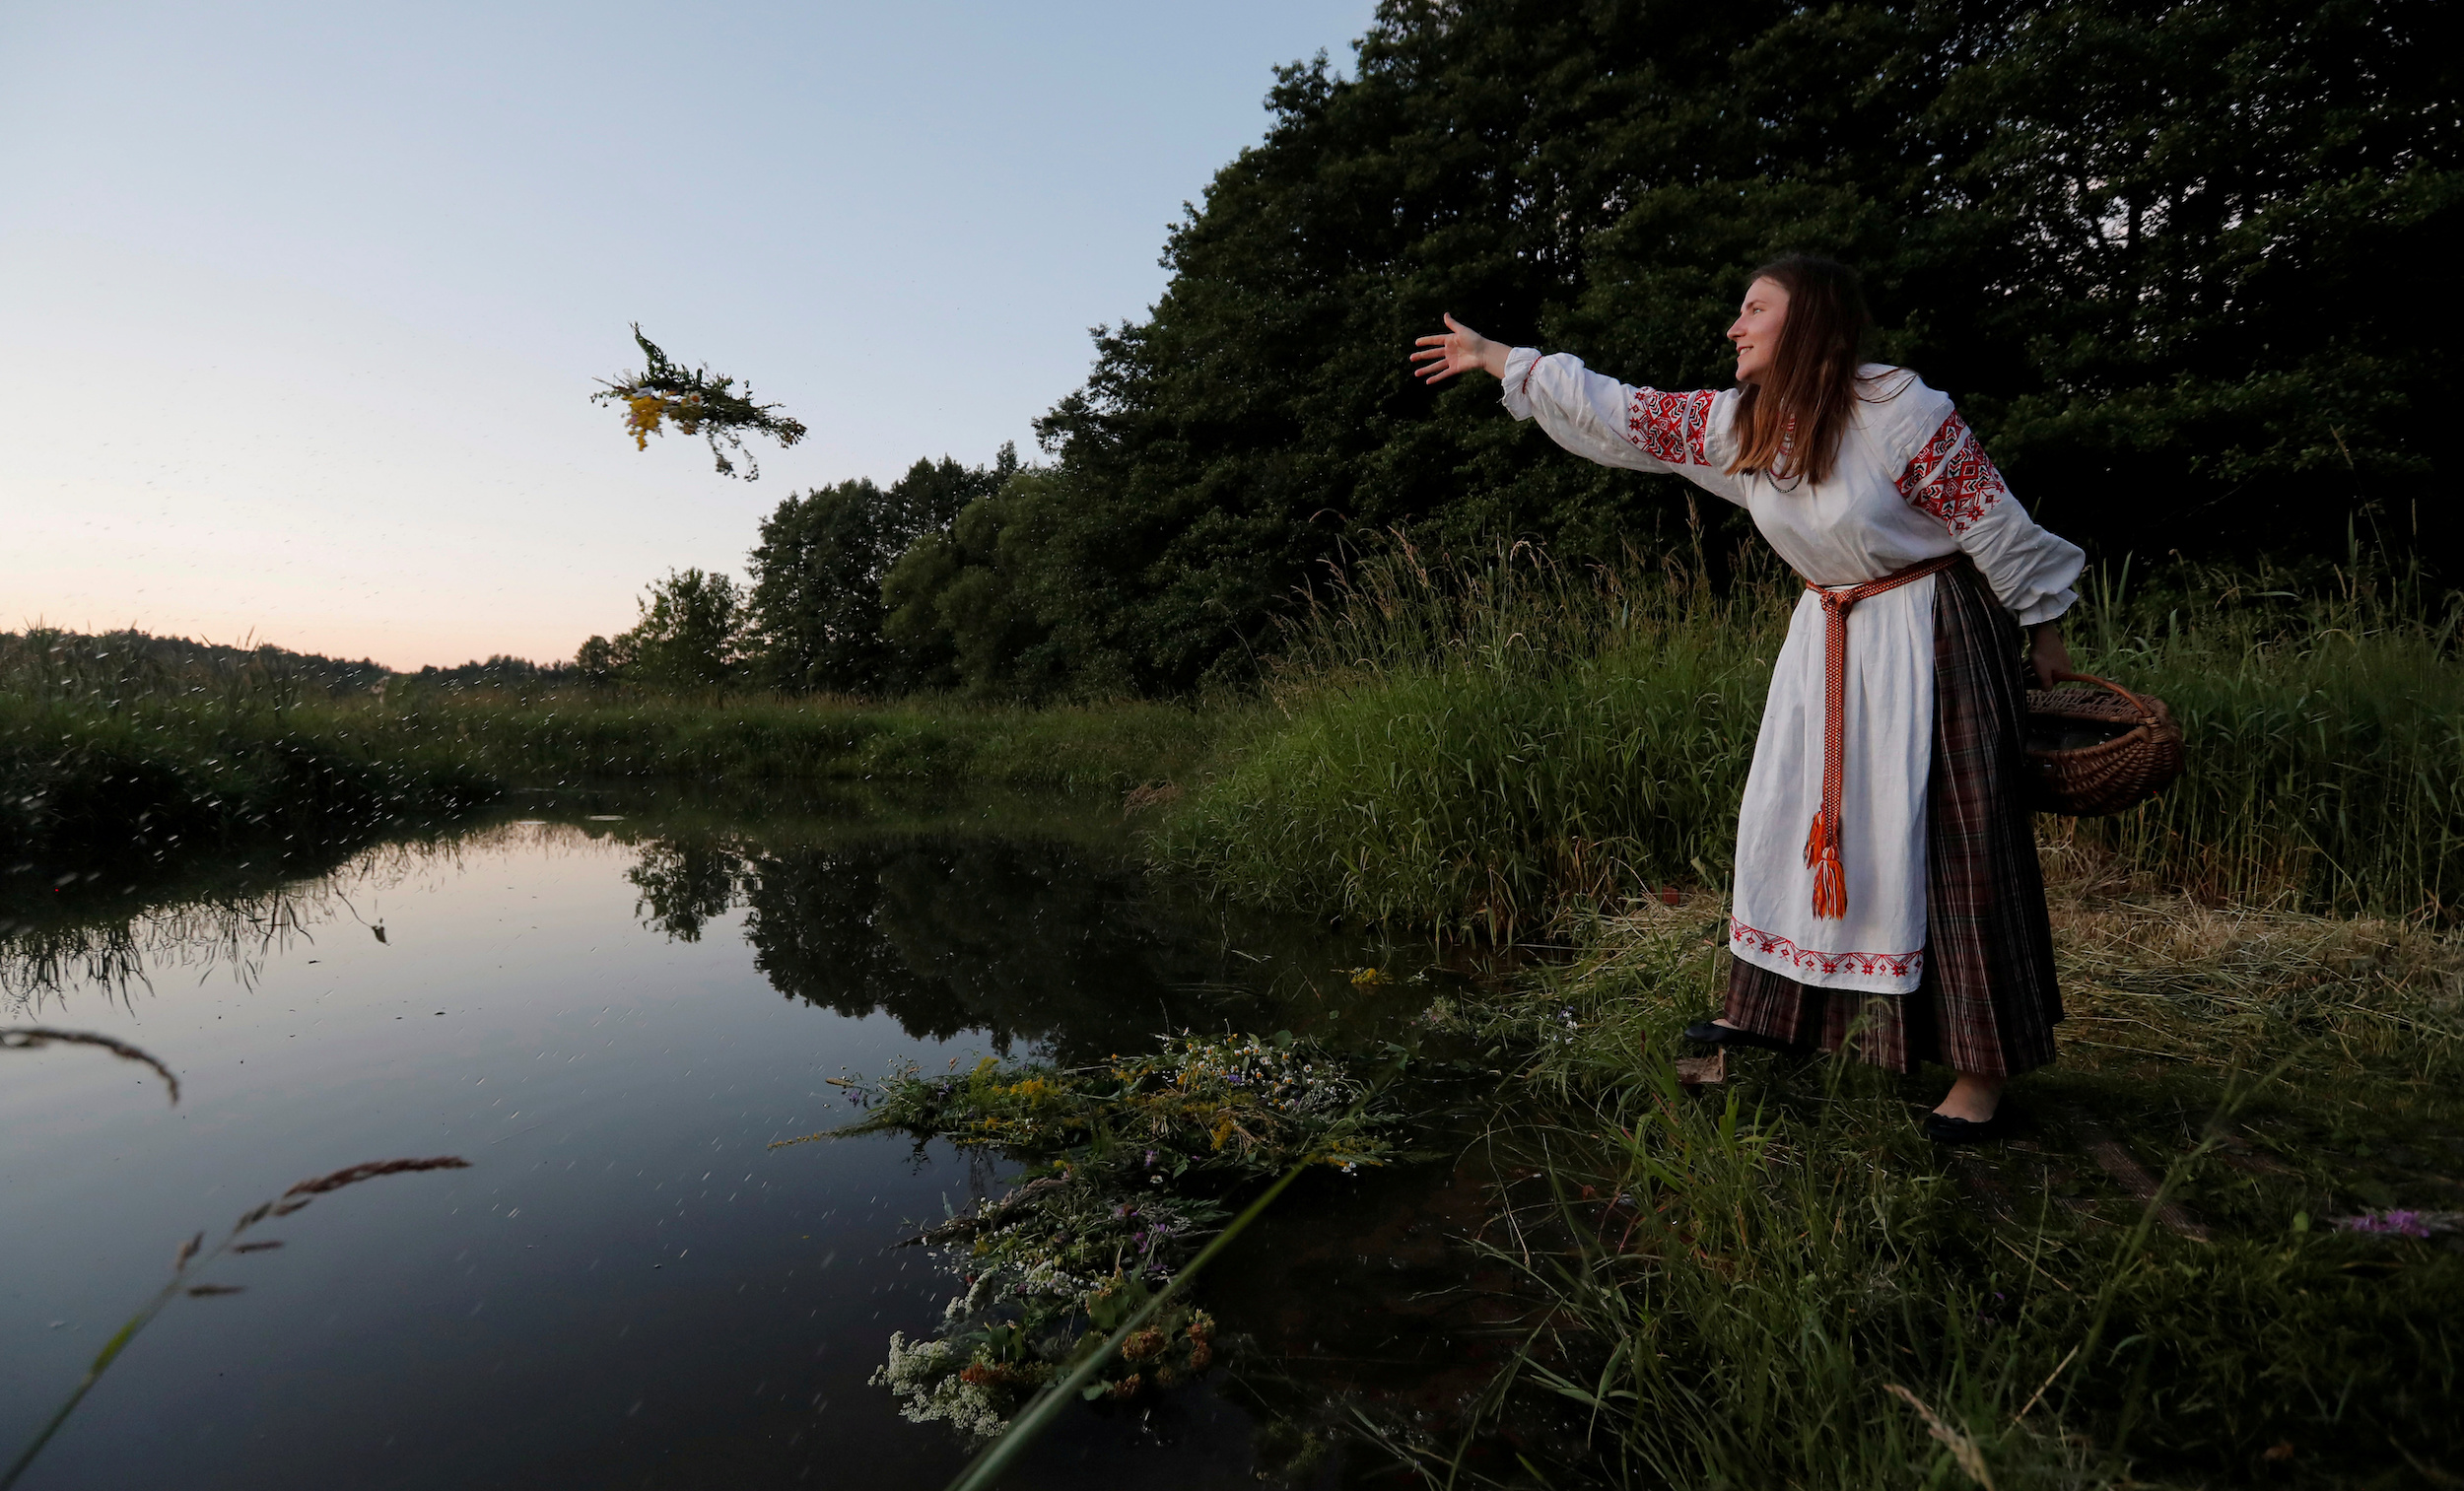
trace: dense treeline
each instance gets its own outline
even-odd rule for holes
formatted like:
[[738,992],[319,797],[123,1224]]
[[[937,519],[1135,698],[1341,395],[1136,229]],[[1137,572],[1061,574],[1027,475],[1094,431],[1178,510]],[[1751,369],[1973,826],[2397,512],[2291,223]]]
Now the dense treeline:
[[116,709],[183,700],[274,712],[311,700],[340,699],[364,693],[409,697],[426,688],[541,690],[577,681],[571,664],[542,664],[505,653],[448,667],[428,664],[414,673],[398,673],[370,658],[349,660],[263,644],[236,645],[155,635],[133,629],[95,634],[34,626],[22,633],[0,633],[0,696],[76,708]]
[[232,645],[151,634],[134,629],[89,634],[36,625],[18,633],[0,632],[0,693],[30,700],[111,707],[138,700],[242,694],[277,704],[308,697],[339,696],[367,690],[387,680],[390,671],[371,659],[350,660],[295,651],[270,644]]
[[1166,245],[1171,284],[1146,320],[1099,332],[1094,374],[1038,425],[1050,464],[1030,470],[921,465],[889,490],[853,482],[788,503],[764,528],[737,641],[746,671],[776,685],[855,691],[952,686],[992,693],[1181,691],[1250,668],[1313,568],[1350,539],[1399,527],[1455,547],[1538,535],[1563,556],[1610,555],[1683,520],[1682,484],[1587,466],[1502,416],[1481,380],[1432,392],[1404,374],[1406,342],[1449,309],[1487,334],[1573,352],[1631,380],[1685,387],[1727,382],[1724,329],[1747,269],[1781,249],[1823,250],[1865,266],[1881,322],[1873,350],[1951,391],[2040,517],[2100,553],[2341,552],[2349,527],[2433,555],[2456,540],[2452,464],[2419,429],[2457,389],[2440,249],[2460,232],[2456,51],[2433,43],[2428,0],[1974,3],[1680,6],[1658,0],[1388,0],[1342,80],[1322,59],[1279,72],[1266,138],[1223,169]]

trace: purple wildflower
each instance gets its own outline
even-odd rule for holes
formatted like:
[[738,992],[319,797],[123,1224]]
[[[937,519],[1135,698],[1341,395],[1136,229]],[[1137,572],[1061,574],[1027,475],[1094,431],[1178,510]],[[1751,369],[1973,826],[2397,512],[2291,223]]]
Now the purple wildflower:
[[2428,1220],[2421,1211],[2406,1209],[2391,1209],[2336,1219],[2337,1228],[2347,1231],[2379,1234],[2392,1234],[2421,1239],[2431,1235]]

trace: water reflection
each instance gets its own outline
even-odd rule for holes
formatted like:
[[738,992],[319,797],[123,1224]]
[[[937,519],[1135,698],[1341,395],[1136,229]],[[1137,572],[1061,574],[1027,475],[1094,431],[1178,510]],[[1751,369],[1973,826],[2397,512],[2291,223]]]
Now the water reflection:
[[251,876],[242,865],[223,885],[163,900],[137,900],[132,911],[87,904],[68,911],[26,910],[0,917],[0,1006],[20,1015],[74,992],[96,992],[126,1004],[139,991],[154,992],[156,980],[175,975],[202,981],[224,972],[244,986],[251,985],[268,962],[287,955],[326,924],[357,915],[352,898],[396,883],[424,863],[454,860],[466,847],[453,840],[380,846],[355,854],[344,868],[295,879],[279,869]]
[[611,840],[637,855],[625,874],[641,925],[678,943],[697,943],[719,921],[741,933],[756,967],[782,995],[854,1018],[887,1012],[911,1038],[939,1041],[974,1033],[1002,1055],[1029,1045],[1062,1061],[1094,1059],[1171,1029],[1367,1028],[1397,1002],[1361,992],[1346,977],[1352,963],[1398,956],[1292,923],[1208,904],[1144,872],[1116,824],[1079,818],[1073,838],[972,807],[907,823],[785,814],[756,828],[712,823],[707,811],[649,808],[619,816],[582,811],[605,803],[587,797],[556,817],[515,818],[475,826],[456,836],[377,846],[325,874],[146,907],[128,915],[0,919],[0,994],[20,1013],[76,990],[126,998],[171,974],[200,983],[220,973],[250,985],[266,963],[345,927],[382,932],[360,907],[417,872],[516,850],[549,855]]
[[[266,1189],[357,1160],[407,1153],[466,1153],[476,1168],[302,1221],[261,1289],[165,1320],[80,1411],[28,1487],[141,1484],[175,1472],[188,1484],[942,1484],[966,1447],[899,1420],[889,1394],[866,1385],[893,1328],[921,1332],[946,1293],[900,1239],[1002,1183],[1005,1167],[895,1138],[769,1153],[765,1145],[847,1116],[828,1072],[1032,1048],[1069,1064],[1143,1047],[1159,1029],[1293,1031],[1339,1043],[1393,1029],[1427,989],[1355,987],[1346,971],[1396,952],[1200,904],[1145,876],[1116,815],[1039,805],[725,804],[551,796],[452,835],[360,851],[308,876],[232,869],[190,893],[72,915],[38,907],[0,926],[0,987],[17,1014],[122,1036],[165,1057],[189,1087],[175,1114],[115,1062],[11,1051],[0,1063],[0,1246],[22,1261],[0,1312],[0,1447],[74,1379],[132,1302],[158,1286],[171,1245]],[[1225,1381],[1156,1405],[1152,1418],[1089,1413],[1057,1438],[1020,1484],[1254,1484],[1262,1397]],[[1268,1258],[1224,1270],[1212,1309],[1276,1352],[1397,1357],[1392,1322],[1362,1310],[1356,1348],[1329,1290],[1335,1233],[1365,1223],[1358,1196],[1330,1184],[1303,1194],[1275,1257],[1318,1257],[1295,1279]]]
[[[644,923],[681,941],[696,940],[710,922],[739,908],[756,966],[783,994],[853,1017],[886,1011],[913,1037],[940,1040],[975,1031],[1002,1054],[1027,1042],[1065,1061],[1094,1059],[1167,1028],[1252,1028],[1263,1018],[1316,1022],[1320,988],[1341,983],[1330,962],[1313,967],[1287,928],[1203,908],[1157,886],[1134,866],[1060,839],[938,832],[775,847],[712,837],[650,839],[628,877],[640,891]],[[1211,920],[1214,937],[1192,935]]]

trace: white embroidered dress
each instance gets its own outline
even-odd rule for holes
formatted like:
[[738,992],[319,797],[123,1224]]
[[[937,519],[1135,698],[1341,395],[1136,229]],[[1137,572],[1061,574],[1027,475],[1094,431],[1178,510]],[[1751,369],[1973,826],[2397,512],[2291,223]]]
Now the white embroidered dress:
[[[2072,606],[2083,551],[2038,527],[2009,491],[1949,398],[1905,371],[1868,365],[1833,473],[1821,484],[1725,472],[1734,451],[1738,391],[1660,392],[1593,373],[1575,357],[1517,348],[1507,358],[1503,401],[1516,419],[1535,418],[1557,443],[1598,463],[1676,474],[1746,509],[1779,556],[1807,581],[1841,590],[1954,552],[1966,553],[1996,596],[2025,626],[2053,620]],[[1857,602],[1847,614],[1844,784],[1839,826],[1848,901],[1845,917],[1815,916],[1805,841],[1821,801],[1825,719],[1824,609],[1811,591],[1801,597],[1775,668],[1741,812],[1730,938],[1736,956],[1814,986],[1904,995],[1919,986],[1926,943],[1926,820],[1935,700],[1934,576]]]

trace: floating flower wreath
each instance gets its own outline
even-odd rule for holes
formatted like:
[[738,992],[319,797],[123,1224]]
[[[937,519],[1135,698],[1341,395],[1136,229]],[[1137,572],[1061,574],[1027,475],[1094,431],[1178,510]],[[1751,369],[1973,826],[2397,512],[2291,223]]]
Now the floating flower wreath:
[[780,405],[754,403],[749,385],[738,395],[731,377],[712,374],[706,367],[686,371],[644,335],[636,323],[632,335],[647,359],[645,371],[602,381],[602,390],[590,395],[591,401],[619,403],[625,407],[625,427],[641,449],[647,449],[648,439],[672,422],[681,433],[706,437],[720,475],[736,475],[728,450],[744,455],[746,480],[758,479],[758,465],[743,447],[746,434],[768,436],[784,448],[792,446],[808,433],[804,424],[778,412]]

